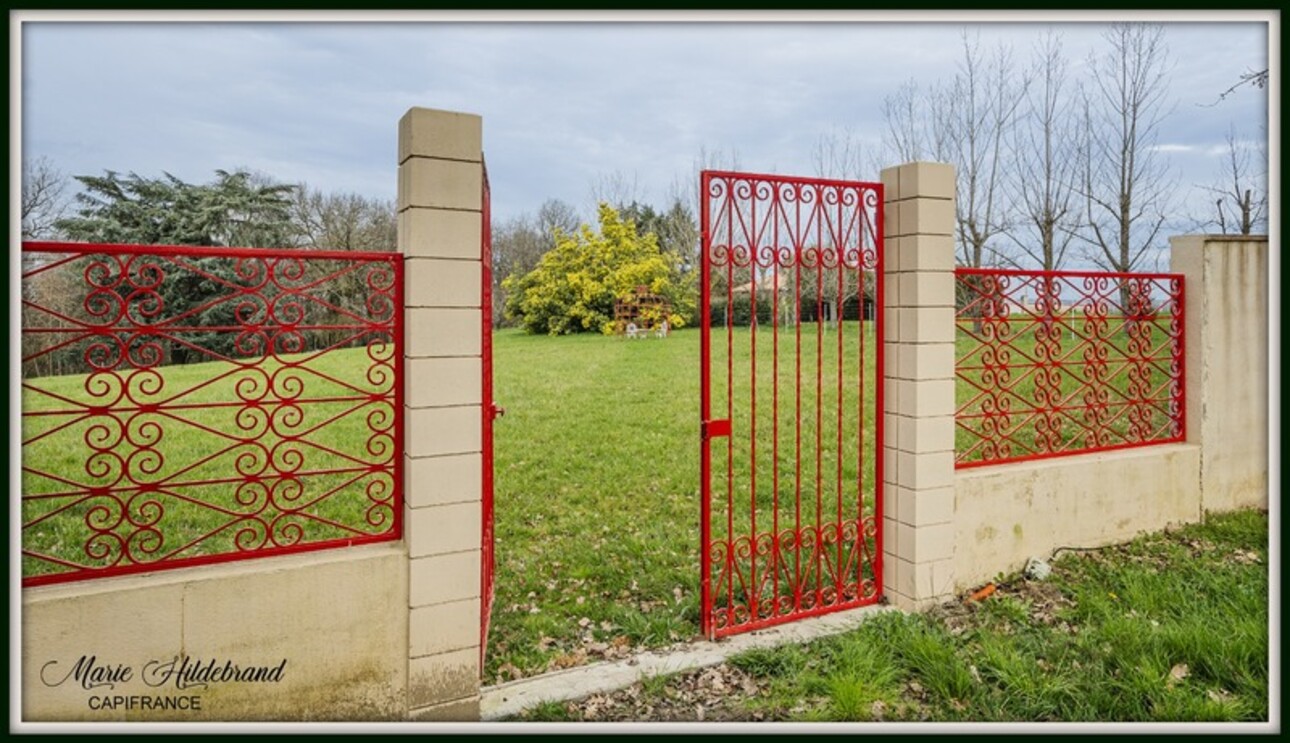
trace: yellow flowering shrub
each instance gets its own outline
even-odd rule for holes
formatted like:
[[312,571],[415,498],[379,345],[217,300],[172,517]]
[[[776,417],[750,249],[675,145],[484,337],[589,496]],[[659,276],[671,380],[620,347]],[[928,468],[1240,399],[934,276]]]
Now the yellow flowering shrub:
[[502,283],[507,292],[506,313],[530,332],[557,335],[581,332],[613,333],[614,300],[632,294],[637,286],[648,286],[651,292],[668,298],[676,311],[668,317],[671,328],[681,327],[695,302],[692,292],[684,290],[694,283],[681,275],[679,255],[661,250],[654,233],[638,234],[634,223],[623,220],[613,207],[601,202],[598,211],[599,231],[584,224],[576,234],[557,234],[555,247],[546,253],[532,271],[524,275],[509,277]]

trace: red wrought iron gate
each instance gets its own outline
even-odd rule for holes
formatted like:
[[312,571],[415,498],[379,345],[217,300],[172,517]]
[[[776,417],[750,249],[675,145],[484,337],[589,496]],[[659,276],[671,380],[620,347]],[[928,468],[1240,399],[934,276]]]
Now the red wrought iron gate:
[[701,513],[702,623],[705,636],[712,638],[877,602],[882,594],[882,281],[882,184],[704,170],[701,174]]
[[492,377],[492,344],[491,195],[486,164],[482,168],[481,221],[481,363],[482,369],[481,392],[482,470],[481,477],[482,523],[481,546],[481,620],[480,662],[481,674],[486,653],[494,591],[495,558],[494,540],[493,421],[504,411],[494,404]]

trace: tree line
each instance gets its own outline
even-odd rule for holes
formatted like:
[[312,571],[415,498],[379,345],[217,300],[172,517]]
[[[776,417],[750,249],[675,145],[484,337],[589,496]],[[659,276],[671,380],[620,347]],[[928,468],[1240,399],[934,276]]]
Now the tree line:
[[[95,256],[68,267],[39,270],[51,256],[24,253],[23,327],[38,330],[23,335],[24,376],[38,376],[86,372],[128,361],[136,365],[184,363],[362,345],[370,339],[350,327],[317,327],[353,325],[352,317],[380,317],[391,310],[372,299],[368,270],[338,271],[338,262],[301,261],[290,281],[301,288],[335,272],[336,277],[307,290],[308,301],[270,282],[251,296],[233,296],[227,287],[258,283],[265,267],[218,256],[195,256],[175,265],[159,266],[160,279],[149,279],[147,261],[133,263],[133,283],[150,287],[132,298],[134,287],[117,281],[120,267],[106,260],[91,280],[113,287],[105,291],[89,285],[82,271],[96,262]],[[24,239],[58,239],[82,242],[224,247],[307,248],[341,251],[395,251],[396,219],[394,203],[350,193],[324,193],[305,184],[287,184],[247,170],[218,170],[210,183],[189,183],[165,172],[159,178],[109,171],[97,176],[74,176],[81,188],[70,201],[64,197],[69,183],[47,160],[36,160],[24,169],[22,227]],[[123,313],[145,325],[157,318],[184,317],[180,329],[154,336],[119,332],[111,337],[83,336],[80,324],[98,325]],[[273,325],[269,318],[301,326],[300,330],[233,333],[223,329],[245,325]]]
[[[1149,268],[1163,254],[1169,221],[1184,222],[1187,229],[1248,234],[1267,229],[1266,149],[1248,147],[1233,128],[1228,132],[1225,155],[1212,183],[1191,185],[1212,197],[1210,213],[1177,220],[1184,190],[1161,153],[1160,128],[1165,117],[1179,112],[1169,94],[1170,57],[1163,25],[1122,22],[1108,27],[1101,36],[1102,46],[1073,71],[1060,34],[1044,33],[1024,59],[1004,43],[987,49],[976,36],[962,35],[960,59],[953,75],[933,82],[910,80],[884,100],[884,151],[896,161],[931,160],[955,164],[957,177],[955,232],[958,264],[971,267],[994,266],[1057,269],[1076,261],[1110,271],[1127,272]],[[1247,73],[1223,98],[1245,83],[1258,87],[1264,73]]]
[[[817,176],[872,180],[880,165],[919,160],[950,162],[956,168],[955,237],[958,265],[1060,269],[1076,263],[1124,273],[1149,268],[1163,254],[1167,223],[1176,217],[1182,191],[1161,152],[1160,125],[1176,104],[1168,98],[1169,55],[1163,26],[1151,24],[1113,24],[1103,33],[1101,47],[1074,70],[1059,34],[1043,34],[1025,57],[1002,43],[987,49],[976,36],[962,35],[960,58],[952,74],[932,81],[908,80],[883,100],[882,147],[868,153],[851,130],[820,136],[813,154]],[[567,202],[550,198],[537,211],[494,224],[492,238],[494,322],[544,333],[603,331],[612,317],[614,300],[643,284],[667,298],[675,310],[674,325],[697,322],[699,231],[693,173],[657,208],[639,198],[634,184],[616,173],[594,185],[595,226]],[[164,173],[159,179],[112,172],[75,178],[82,188],[68,204],[65,178],[45,159],[24,166],[21,222],[24,238],[60,237],[89,241],[323,248],[333,250],[396,250],[395,204],[350,193],[327,193],[244,171],[217,171],[209,184],[189,184]],[[1209,214],[1194,217],[1187,229],[1250,234],[1267,228],[1266,150],[1245,145],[1245,133],[1230,129],[1220,168],[1210,183],[1193,185],[1213,204]],[[738,154],[700,152],[694,168],[739,169]],[[1248,73],[1210,105],[1216,105],[1241,86],[1263,87],[1265,71]],[[362,299],[362,286],[345,288],[349,302]],[[193,288],[176,289],[174,301],[183,302]],[[52,289],[44,301],[63,298]]]

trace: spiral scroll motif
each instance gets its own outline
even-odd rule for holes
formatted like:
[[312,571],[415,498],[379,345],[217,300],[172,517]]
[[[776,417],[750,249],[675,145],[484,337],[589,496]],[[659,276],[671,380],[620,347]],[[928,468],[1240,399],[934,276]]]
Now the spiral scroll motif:
[[[41,244],[41,256],[24,262],[24,435],[23,540],[25,586],[267,554],[397,538],[401,499],[401,314],[402,260],[387,254],[314,254],[309,251]],[[69,457],[79,463],[74,472],[65,467]]]
[[[704,289],[712,340],[704,352],[721,381],[710,382],[723,410],[704,417],[732,418],[731,448],[712,449],[714,480],[707,484],[713,523],[704,535],[706,601],[703,606],[705,630],[714,635],[728,635],[879,600],[879,534],[875,531],[877,438],[864,418],[873,418],[876,390],[873,355],[861,362],[861,347],[873,352],[882,253],[881,184],[710,172],[701,180],[702,254],[709,282]],[[796,455],[790,427],[808,419],[822,435],[804,435]],[[798,392],[818,414],[793,407]]]
[[971,397],[959,400],[956,417],[959,435],[956,458],[959,467],[1181,440],[1183,433],[1182,278],[1176,275],[960,269],[956,273],[959,352],[956,372],[961,391],[971,389]]

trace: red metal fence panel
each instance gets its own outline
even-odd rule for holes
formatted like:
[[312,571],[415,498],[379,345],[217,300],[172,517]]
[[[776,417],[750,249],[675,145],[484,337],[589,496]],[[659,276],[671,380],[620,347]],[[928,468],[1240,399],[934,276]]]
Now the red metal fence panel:
[[956,273],[957,375],[956,466],[962,468],[1180,441],[1185,438],[1184,369],[1184,284],[1183,275],[1063,271],[1057,272],[957,268]]
[[482,275],[482,469],[481,618],[481,674],[486,651],[494,592],[495,563],[494,534],[493,421],[500,411],[493,401],[492,352],[493,307],[491,262],[491,193],[486,166],[484,164],[482,182],[482,214],[481,237]]
[[402,259],[398,254],[32,242],[23,244],[22,325],[22,584],[36,585],[400,539],[402,506]]
[[701,584],[702,626],[707,637],[722,636],[879,601],[881,595],[882,439],[882,184],[707,171],[701,173]]

